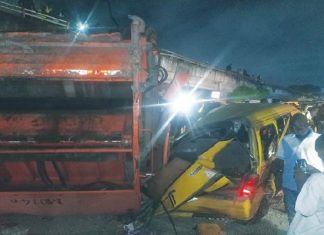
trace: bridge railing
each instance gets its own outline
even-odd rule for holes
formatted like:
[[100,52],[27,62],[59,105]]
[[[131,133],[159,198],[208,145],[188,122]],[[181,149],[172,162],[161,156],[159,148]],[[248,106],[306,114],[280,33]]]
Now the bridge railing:
[[8,3],[3,1],[0,1],[0,11],[1,11],[19,16],[24,17],[29,17],[43,21],[62,27],[66,29],[69,29],[69,22],[62,19],[61,19],[51,16],[29,9],[24,8],[17,5]]

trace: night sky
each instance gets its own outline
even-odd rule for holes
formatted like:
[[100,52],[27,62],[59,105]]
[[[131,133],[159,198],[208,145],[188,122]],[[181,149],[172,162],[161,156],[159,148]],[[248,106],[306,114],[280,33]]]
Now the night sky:
[[[123,30],[130,22],[127,17],[128,14],[134,14],[143,18],[148,26],[152,27],[157,31],[159,47],[170,50],[193,59],[211,64],[218,68],[224,69],[228,64],[232,64],[232,69],[246,69],[250,75],[260,75],[266,83],[286,86],[293,84],[312,84],[324,87],[324,0],[252,0],[248,1],[240,0],[166,0],[81,0],[77,1],[73,0],[46,0],[42,1],[63,9],[74,22],[76,19],[83,20],[89,15],[88,25],[99,28],[106,27],[108,31],[116,28]],[[113,17],[109,13],[109,4]],[[36,3],[42,0],[35,0]]]

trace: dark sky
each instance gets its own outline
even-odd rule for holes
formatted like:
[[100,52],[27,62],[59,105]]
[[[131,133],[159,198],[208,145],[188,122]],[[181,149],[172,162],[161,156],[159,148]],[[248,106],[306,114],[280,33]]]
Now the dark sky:
[[144,19],[158,31],[158,38],[161,47],[175,51],[186,56],[213,64],[217,67],[223,68],[232,62],[233,68],[244,68],[251,74],[261,75],[266,82],[282,85],[310,83],[324,87],[324,1],[316,0],[282,0],[278,1],[264,0],[247,1],[227,0],[222,1],[208,0],[182,0],[177,1],[155,1],[142,15]]
[[[224,69],[230,63],[234,70],[239,68],[247,70],[249,74],[260,75],[268,83],[280,85],[301,84],[312,84],[324,87],[324,0],[318,0],[187,0],[110,0],[111,12],[121,28],[131,22],[127,18],[127,14],[135,14],[143,18],[148,26],[152,27],[157,31],[159,46],[199,61],[208,63]],[[89,24],[93,26],[105,25],[111,27],[115,27],[113,20],[109,15],[108,0],[48,0],[46,1],[68,10],[73,19],[79,18],[81,20],[90,15]]]

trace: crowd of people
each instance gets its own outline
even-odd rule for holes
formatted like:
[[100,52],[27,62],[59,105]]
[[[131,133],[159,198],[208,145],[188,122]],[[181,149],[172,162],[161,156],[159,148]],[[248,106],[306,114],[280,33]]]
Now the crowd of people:
[[[289,225],[288,235],[305,234],[324,234],[324,145],[324,136],[314,132],[310,126],[309,121],[305,115],[298,113],[293,116],[290,123],[292,132],[284,137],[280,143],[278,148],[277,157],[273,162],[273,173],[283,178],[276,181],[281,183],[279,194],[283,194],[285,207],[288,217]],[[283,174],[277,174],[279,170]]]

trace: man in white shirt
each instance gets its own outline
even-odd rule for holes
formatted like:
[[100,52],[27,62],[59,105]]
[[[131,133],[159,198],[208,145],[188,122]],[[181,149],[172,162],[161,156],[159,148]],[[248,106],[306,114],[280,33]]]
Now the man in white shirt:
[[[324,173],[315,173],[307,180],[297,198],[295,207],[296,213],[291,224],[289,228],[288,235],[298,235],[296,234],[304,235],[302,234],[313,235],[324,234]],[[322,135],[316,139],[315,148],[319,156],[324,163],[324,135]]]

